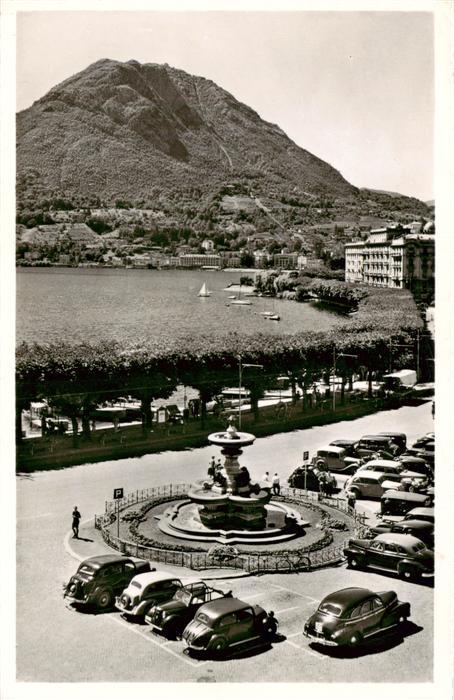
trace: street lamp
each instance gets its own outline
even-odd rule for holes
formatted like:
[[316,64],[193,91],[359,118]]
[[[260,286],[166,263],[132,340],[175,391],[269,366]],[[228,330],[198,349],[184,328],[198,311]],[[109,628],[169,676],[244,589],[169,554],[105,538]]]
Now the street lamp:
[[263,365],[259,364],[242,363],[242,359],[241,355],[238,356],[239,366],[239,395],[238,418],[238,424],[241,429],[241,408],[242,386],[242,372],[243,368],[258,368],[263,369]]
[[342,357],[346,357],[357,358],[358,356],[354,354],[342,353],[338,353],[336,357],[336,348],[334,345],[333,350],[333,393],[332,402],[333,412],[335,412],[336,398],[336,362],[337,358]]

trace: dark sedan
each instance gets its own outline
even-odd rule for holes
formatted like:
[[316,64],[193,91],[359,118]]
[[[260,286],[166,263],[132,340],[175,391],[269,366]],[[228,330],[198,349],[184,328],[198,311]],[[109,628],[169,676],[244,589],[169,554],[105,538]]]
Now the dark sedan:
[[428,548],[433,550],[434,546],[434,525],[426,521],[414,519],[406,519],[399,522],[384,521],[380,524],[370,528],[372,536],[374,536],[385,533],[389,533],[410,534],[423,542]]
[[317,610],[307,621],[304,628],[304,635],[310,639],[313,643],[331,646],[357,646],[366,638],[398,625],[404,623],[410,615],[410,603],[399,601],[394,591],[387,591],[375,593],[367,589],[352,587],[340,590],[330,594],[322,600]]
[[433,575],[434,569],[434,553],[420,540],[409,534],[385,533],[379,535],[372,540],[362,539],[350,540],[348,546],[344,549],[344,553],[351,568],[372,568],[390,572],[395,572],[405,579],[412,579]]

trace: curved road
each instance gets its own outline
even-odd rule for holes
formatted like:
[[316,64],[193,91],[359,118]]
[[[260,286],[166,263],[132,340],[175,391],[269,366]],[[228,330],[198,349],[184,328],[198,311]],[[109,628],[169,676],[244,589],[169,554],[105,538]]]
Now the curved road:
[[[219,680],[283,680],[278,676],[283,667],[275,668],[267,662],[267,654],[261,654],[260,678],[251,677],[250,663],[243,663],[246,675],[232,676],[232,664],[205,664],[201,667],[169,645],[160,649],[154,639],[139,626],[129,627],[129,635],[121,628],[122,622],[116,614],[99,616],[72,613],[62,604],[61,587],[78,565],[64,550],[63,541],[71,526],[71,510],[77,504],[85,521],[104,510],[104,499],[111,499],[114,487],[123,487],[126,493],[141,488],[173,482],[190,481],[205,474],[211,455],[219,456],[219,451],[209,446],[198,449],[149,455],[139,458],[84,465],[53,472],[41,472],[17,478],[17,679],[23,681],[85,681],[133,680],[152,681],[209,680],[214,668]],[[253,446],[246,448],[240,462],[248,467],[252,478],[260,478],[265,470],[280,473],[282,483],[302,460],[303,451],[316,449],[336,438],[353,438],[387,429],[407,432],[409,445],[420,435],[434,428],[429,403],[416,407],[405,407],[350,421],[258,439]],[[289,656],[289,680],[350,680],[346,665],[335,663],[336,674],[333,678],[329,669],[317,663],[300,640],[289,639],[286,648],[291,649],[298,643],[307,666],[295,669]],[[431,590],[373,574],[379,589],[408,586],[429,617],[426,625],[431,629]],[[347,585],[353,572],[342,569],[310,574],[310,587],[314,589],[313,596],[292,591],[291,596],[305,597],[312,604],[319,594],[318,580],[332,586],[332,576]],[[285,603],[286,580],[294,581],[287,587],[293,591],[306,579],[303,575],[293,576],[266,577],[277,589],[282,588],[281,610],[292,609],[293,603]],[[413,635],[418,645],[425,638],[430,667],[431,639]],[[363,680],[369,680],[365,662],[361,674]],[[181,662],[171,662],[175,653]],[[251,583],[265,579],[246,579]],[[391,675],[389,681],[402,679]],[[410,662],[418,669],[417,659]],[[368,658],[355,659],[357,664]]]

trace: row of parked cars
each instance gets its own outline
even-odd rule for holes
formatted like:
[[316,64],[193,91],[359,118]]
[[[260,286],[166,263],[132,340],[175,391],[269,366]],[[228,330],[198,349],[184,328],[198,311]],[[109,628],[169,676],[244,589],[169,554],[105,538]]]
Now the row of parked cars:
[[[73,604],[86,605],[105,611],[115,606],[127,619],[142,620],[159,633],[171,639],[182,638],[190,652],[207,652],[214,655],[240,648],[244,645],[269,643],[276,639],[278,624],[273,612],[234,597],[231,591],[225,592],[210,586],[201,579],[181,578],[163,571],[157,571],[145,560],[113,554],[96,556],[83,561],[64,589],[64,594]],[[410,615],[410,603],[399,601],[394,591],[374,592],[360,587],[350,587],[332,593],[325,597],[304,625],[304,634],[315,644],[334,646],[357,646],[366,638],[404,623]]]

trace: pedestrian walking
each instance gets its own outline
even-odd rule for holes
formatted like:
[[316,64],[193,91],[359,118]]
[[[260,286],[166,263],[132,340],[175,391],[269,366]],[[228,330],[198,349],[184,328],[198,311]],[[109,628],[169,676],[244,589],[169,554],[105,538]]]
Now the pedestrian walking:
[[270,482],[270,478],[269,473],[270,472],[266,471],[263,476],[262,479],[262,481],[267,482],[268,485]]
[[356,500],[356,496],[354,492],[348,492],[347,497],[347,499],[348,507],[352,509],[353,510],[355,510]]
[[78,538],[79,536],[79,522],[81,518],[81,515],[76,505],[72,513],[72,522],[73,538]]
[[273,477],[272,482],[272,487],[274,495],[280,495],[280,479],[278,473],[276,472]]
[[211,460],[208,469],[208,476],[214,478],[214,477],[216,473],[216,463],[214,455],[213,457],[212,455]]

